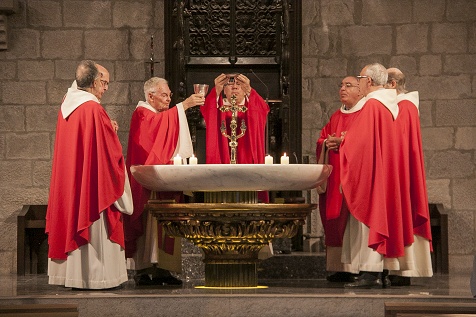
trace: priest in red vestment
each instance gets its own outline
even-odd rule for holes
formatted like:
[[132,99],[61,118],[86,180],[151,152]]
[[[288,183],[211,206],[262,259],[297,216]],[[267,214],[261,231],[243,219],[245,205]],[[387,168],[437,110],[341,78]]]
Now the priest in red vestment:
[[58,115],[49,198],[46,219],[46,232],[48,236],[48,267],[49,283],[68,287],[94,289],[104,289],[118,286],[128,279],[127,275],[124,248],[124,238],[122,213],[132,213],[132,200],[120,143],[108,115],[99,102],[104,92],[101,75],[93,61],[81,61],[76,71],[77,88],[70,88],[63,101]]
[[[172,94],[165,79],[154,77],[144,83],[144,92],[146,100],[139,102],[132,116],[130,127],[126,165],[131,184],[134,204],[134,214],[125,218],[126,246],[126,254],[129,269],[136,271],[135,281],[138,285],[180,285],[182,282],[171,275],[170,271],[181,272],[181,240],[166,236],[156,219],[148,213],[143,211],[145,205],[150,198],[151,191],[144,188],[130,175],[130,166],[135,165],[164,165],[173,163],[173,158],[177,155],[185,159],[193,155],[193,149],[185,111],[191,107],[203,104],[204,96],[200,94],[192,95],[184,101],[169,109]],[[170,193],[158,192],[156,198],[179,201],[182,193]]]
[[[340,149],[340,176],[342,191],[350,213],[349,220],[344,235],[342,253],[342,261],[361,273],[357,281],[346,285],[346,287],[382,287],[382,273],[384,269],[384,258],[395,259],[404,255],[403,225],[401,219],[400,189],[397,160],[399,154],[396,145],[396,132],[394,122],[398,114],[398,109],[395,91],[384,89],[388,76],[386,68],[376,63],[365,66],[358,77],[360,90],[366,97],[365,103],[357,117],[348,128]],[[387,269],[399,269],[397,260],[393,267]]]
[[[241,125],[243,120],[246,125],[246,131],[243,137],[239,138],[236,155],[236,164],[264,164],[266,147],[265,145],[267,117],[270,110],[269,106],[264,100],[250,85],[250,81],[244,74],[235,74],[229,75],[221,74],[214,79],[215,86],[206,97],[205,103],[200,109],[206,124],[206,164],[231,164],[229,139],[222,134],[220,129],[223,121],[225,126],[227,135],[231,135],[230,123],[232,116],[231,111],[222,112],[219,108],[225,105],[231,105],[231,100],[232,96],[236,96],[236,105],[241,106],[245,106],[247,110],[237,114],[238,127]],[[260,250],[259,258],[263,259],[272,255],[272,250],[271,245]],[[269,199],[268,192],[258,192],[258,200],[264,203],[268,203]],[[240,134],[240,129],[237,128],[236,134]]]
[[332,282],[353,282],[353,273],[359,273],[347,267],[341,262],[342,241],[349,214],[340,189],[340,145],[349,126],[358,115],[365,101],[359,87],[357,77],[349,76],[343,79],[339,87],[339,95],[342,106],[331,116],[329,121],[321,131],[320,136],[317,141],[316,154],[319,163],[325,163],[333,166],[333,171],[327,180],[327,185],[324,192],[319,192],[319,209],[322,223],[324,228],[326,251],[326,270],[330,272],[335,272],[326,278]]
[[[223,112],[218,109],[224,105],[230,105],[231,96],[236,95],[236,105],[245,105],[248,109],[244,112],[237,112],[238,127],[244,119],[247,128],[243,137],[238,140],[236,163],[241,164],[263,164],[265,156],[265,132],[267,117],[270,109],[268,105],[263,99],[250,85],[250,81],[245,75],[241,74],[231,77],[221,73],[215,80],[215,86],[206,97],[205,103],[200,109],[206,124],[206,160],[207,164],[230,164],[230,154],[229,139],[225,137],[221,134],[220,128],[223,120],[225,122],[226,132],[230,136],[230,131],[231,111]],[[223,91],[225,96],[221,95]],[[239,133],[239,127],[236,132]]]
[[404,232],[405,246],[405,256],[399,262],[405,262],[405,266],[399,271],[391,271],[390,274],[408,277],[428,277],[433,275],[430,255],[432,239],[424,163],[419,116],[419,97],[416,91],[407,93],[405,89],[405,76],[398,68],[388,68],[389,79],[386,88],[396,89],[399,114],[395,122],[397,130],[397,144],[399,148],[399,169],[402,210],[402,216],[403,228],[411,229]]

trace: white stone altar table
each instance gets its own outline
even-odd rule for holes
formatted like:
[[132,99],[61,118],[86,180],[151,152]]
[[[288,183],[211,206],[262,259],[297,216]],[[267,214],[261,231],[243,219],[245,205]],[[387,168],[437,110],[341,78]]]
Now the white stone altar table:
[[146,207],[157,218],[169,235],[183,237],[190,240],[204,251],[205,275],[205,286],[222,288],[251,287],[258,287],[257,275],[258,251],[275,238],[292,238],[312,210],[316,208],[316,204],[292,204],[258,203],[257,191],[297,191],[313,189],[326,180],[332,170],[330,165],[308,164],[276,165],[258,164],[201,164],[197,165],[154,165],[132,166],[131,171],[134,178],[145,187],[153,191],[205,191],[205,203],[164,203],[151,198]]

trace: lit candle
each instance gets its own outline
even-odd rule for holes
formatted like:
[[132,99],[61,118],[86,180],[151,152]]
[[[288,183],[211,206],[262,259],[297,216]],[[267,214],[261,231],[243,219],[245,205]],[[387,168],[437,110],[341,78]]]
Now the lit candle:
[[265,164],[273,164],[273,157],[271,155],[267,155],[265,158]]
[[281,156],[281,164],[289,164],[289,158],[286,154],[285,152],[283,156]]
[[192,153],[192,157],[189,158],[189,165],[196,165],[198,164],[198,160],[197,157],[195,157]]
[[182,165],[182,157],[181,159],[180,155],[176,154],[178,155],[173,158],[174,164],[175,165]]

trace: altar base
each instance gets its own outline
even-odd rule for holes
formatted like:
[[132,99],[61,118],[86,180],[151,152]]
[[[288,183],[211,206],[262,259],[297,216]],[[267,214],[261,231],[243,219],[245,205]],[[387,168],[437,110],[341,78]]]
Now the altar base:
[[[146,207],[158,220],[169,235],[188,239],[203,251],[205,267],[205,287],[258,287],[257,266],[259,262],[258,252],[275,238],[290,238],[296,235],[299,226],[303,225],[306,218],[316,206],[315,204],[267,204],[243,203],[241,197],[255,197],[246,193],[237,193],[231,196],[239,202],[225,203],[204,203],[166,204],[151,199]],[[229,198],[229,195],[222,195]]]

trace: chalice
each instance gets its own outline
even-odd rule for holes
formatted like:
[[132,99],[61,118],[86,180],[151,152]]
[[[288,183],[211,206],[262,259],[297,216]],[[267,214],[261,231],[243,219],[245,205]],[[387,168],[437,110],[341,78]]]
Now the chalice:
[[201,94],[205,97],[207,95],[209,86],[208,84],[193,84],[194,92],[196,94]]

